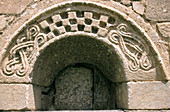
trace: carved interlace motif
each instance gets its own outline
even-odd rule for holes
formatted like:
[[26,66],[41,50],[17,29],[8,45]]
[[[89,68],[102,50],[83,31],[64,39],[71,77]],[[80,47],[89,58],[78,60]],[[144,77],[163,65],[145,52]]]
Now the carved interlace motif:
[[10,51],[8,59],[8,61],[4,67],[3,70],[4,75],[10,76],[14,74],[18,76],[23,76],[27,73],[31,63],[33,63],[36,56],[39,51],[39,48],[44,44],[51,39],[69,32],[83,32],[87,34],[88,33],[96,35],[99,38],[104,38],[108,39],[111,43],[118,45],[122,51],[129,61],[129,68],[131,71],[135,71],[139,69],[140,68],[144,70],[147,70],[151,68],[152,64],[150,58],[146,55],[148,54],[148,50],[144,42],[137,36],[131,33],[127,32],[127,26],[126,24],[118,23],[114,22],[117,20],[115,18],[104,14],[100,14],[95,12],[77,11],[67,11],[69,12],[64,12],[52,15],[52,16],[45,18],[47,19],[42,20],[37,24],[33,24],[28,27],[25,32],[22,36],[17,38],[16,46],[15,44]]
[[125,24],[121,24],[117,26],[116,30],[112,30],[109,35],[109,40],[115,44],[119,45],[119,47],[120,47],[122,51],[129,60],[129,69],[133,71],[135,71],[139,69],[140,67],[145,70],[149,69],[152,66],[151,61],[147,55],[147,47],[144,42],[143,44],[142,41],[136,37],[137,36],[130,34],[132,33],[127,32],[127,25]]
[[40,30],[38,26],[37,25],[33,25],[29,27],[28,27],[25,35],[24,35],[17,39],[17,43],[10,51],[10,55],[8,63],[6,65],[3,70],[4,74],[8,76],[15,74],[18,76],[24,76],[27,72],[29,68],[29,64],[32,62],[36,55],[38,51],[38,47],[39,47],[44,43],[47,41],[46,35],[44,33],[40,33]]

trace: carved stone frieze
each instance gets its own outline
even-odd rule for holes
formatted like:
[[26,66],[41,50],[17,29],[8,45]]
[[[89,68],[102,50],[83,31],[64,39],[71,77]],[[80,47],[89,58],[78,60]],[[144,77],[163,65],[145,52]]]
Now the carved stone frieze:
[[[7,76],[16,75],[21,77],[25,75],[28,71],[30,64],[34,63],[36,58],[37,54],[43,45],[47,44],[50,40],[58,37],[67,33],[76,33],[78,32],[82,34],[91,34],[98,38],[105,39],[113,44],[118,46],[127,59],[128,61],[129,70],[134,72],[139,69],[148,70],[152,68],[152,61],[148,54],[149,50],[147,45],[142,37],[138,34],[133,32],[129,32],[128,28],[128,24],[119,20],[120,19],[117,15],[113,15],[103,12],[104,11],[91,10],[87,8],[86,9],[78,8],[78,6],[75,10],[75,7],[71,8],[69,6],[69,10],[62,10],[52,14],[47,15],[44,17],[39,17],[34,24],[33,22],[27,26],[19,37],[14,37],[18,39],[16,39],[16,43],[10,50],[7,59],[8,60],[5,65],[3,69],[3,74]],[[93,8],[94,7],[88,7]]]

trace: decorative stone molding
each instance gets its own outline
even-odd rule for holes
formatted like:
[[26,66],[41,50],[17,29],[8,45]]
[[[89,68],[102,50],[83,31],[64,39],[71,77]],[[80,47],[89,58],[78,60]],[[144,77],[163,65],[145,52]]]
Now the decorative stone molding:
[[[122,51],[125,55],[128,59],[129,57],[129,68],[131,71],[135,71],[139,69],[140,68],[146,70],[150,69],[152,66],[151,58],[150,60],[148,54],[148,49],[145,43],[143,42],[142,41],[139,37],[132,34],[128,32],[127,31],[127,25],[125,24],[121,24],[116,27],[116,30],[111,30],[110,34],[109,35],[109,40],[115,44],[118,44]],[[130,47],[133,49],[131,52],[130,49],[127,48]]]
[[22,77],[23,76],[27,73],[29,66],[30,63],[32,62],[36,55],[38,51],[39,46],[40,46],[47,41],[47,38],[45,34],[44,33],[40,33],[40,30],[38,26],[37,25],[33,25],[29,27],[28,26],[26,33],[27,34],[24,34],[16,40],[16,44],[10,51],[9,61],[6,64],[3,70],[4,74],[8,76],[15,74],[18,76]]
[[50,43],[65,35],[70,35],[68,34],[74,35],[78,34],[87,35],[92,35],[99,39],[106,41],[114,46],[119,49],[128,61],[128,67],[131,72],[135,72],[141,69],[145,71],[152,69],[155,67],[154,63],[158,63],[161,61],[154,58],[148,53],[153,52],[158,55],[160,60],[159,54],[156,50],[149,38],[131,19],[127,20],[124,19],[124,15],[117,11],[111,8],[107,8],[100,4],[95,4],[91,2],[68,2],[58,5],[54,6],[35,16],[22,26],[12,38],[14,44],[10,44],[5,47],[10,50],[6,54],[3,61],[3,65],[4,65],[2,69],[3,75],[8,76],[16,75],[22,77],[26,75],[31,66],[29,65],[33,65],[36,60],[36,56],[39,55],[39,51],[43,49]]

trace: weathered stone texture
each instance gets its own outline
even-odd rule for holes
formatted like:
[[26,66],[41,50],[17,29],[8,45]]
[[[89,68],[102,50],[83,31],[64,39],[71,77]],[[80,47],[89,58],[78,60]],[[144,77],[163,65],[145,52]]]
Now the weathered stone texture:
[[9,17],[4,15],[0,15],[0,32],[7,27],[8,23],[9,23],[15,18],[13,16],[9,16]]
[[75,110],[80,109],[84,110],[88,109],[92,109],[92,98],[93,96],[92,91],[93,81],[92,72],[90,69],[82,68],[75,68],[69,67],[69,68],[65,70],[60,74],[59,75],[56,79],[55,83],[56,87],[55,103],[54,105],[57,110]]
[[131,0],[121,0],[121,3],[125,5],[130,5],[131,4]]
[[115,101],[114,86],[109,79],[108,79],[99,71],[95,69],[94,70],[94,77],[93,82],[94,80],[93,90],[94,88],[93,93],[94,91],[93,96],[93,109],[96,110],[102,110],[113,109],[117,108],[115,106]]
[[33,88],[33,86],[28,84],[0,84],[0,103],[1,101],[0,106],[0,110],[27,110],[25,109],[34,110],[40,108],[40,103],[39,99],[41,99],[37,96],[40,96],[40,89],[38,89],[38,87]]
[[162,36],[166,38],[170,38],[170,22],[166,22],[162,23],[157,23],[157,25],[158,29]]
[[170,108],[170,82],[156,82],[152,81],[154,82],[127,82],[127,84],[124,83],[120,85],[121,89],[117,92],[121,91],[123,92],[124,90],[122,89],[127,88],[127,93],[121,94],[119,95],[124,98],[128,98],[127,102],[128,106],[122,104],[122,107],[129,109],[166,109]]
[[[114,92],[111,87],[111,81],[110,81],[101,74],[101,72],[95,69],[90,68],[78,67],[71,67],[64,69],[56,78],[56,87],[55,104],[55,108],[60,110],[67,109],[75,110],[76,109],[80,109],[101,110],[105,110],[113,108],[115,108],[115,99]],[[48,96],[49,101],[50,101],[52,97]]]
[[130,102],[129,108],[135,109],[166,109],[170,108],[170,101],[169,103],[170,97],[170,82],[164,83],[166,82],[141,82],[137,83],[133,82],[129,82],[131,83],[128,83],[129,99],[129,104]]
[[128,102],[127,104],[128,100],[128,96],[127,85],[126,83],[121,83],[117,85],[116,90],[116,96],[115,94],[116,100],[117,108],[121,108],[128,109]]
[[16,110],[25,109],[26,107],[26,93],[27,85],[10,84],[9,84],[0,84],[0,102],[1,100],[0,106],[0,110]]
[[157,23],[157,29],[161,36],[162,36],[162,40],[159,41],[159,48],[160,46],[159,52],[160,52],[165,63],[164,62],[166,69],[167,72],[166,72],[169,76],[170,78],[170,22],[165,22],[163,23]]
[[1,0],[0,3],[0,13],[3,14],[18,14],[22,12],[27,6],[28,4],[32,2],[32,0]]
[[145,14],[147,19],[157,21],[170,21],[170,6],[169,8],[170,4],[170,1],[168,0],[146,0],[146,12]]
[[133,9],[133,10],[139,14],[143,15],[145,7],[144,6],[142,2],[140,2],[136,1],[138,2],[134,2],[132,3]]
[[46,95],[42,94],[41,97],[41,110],[46,110],[50,111],[51,110],[55,110],[54,107],[53,100],[54,102],[54,95]]
[[[161,59],[164,61],[163,66],[165,69],[167,74],[169,74],[170,64],[170,38],[170,17],[170,0],[100,0],[88,0],[118,9],[121,16],[116,16],[114,11],[110,13],[101,15],[101,18],[92,23],[93,27],[107,27],[105,25],[108,21],[109,16],[115,16],[118,21],[114,23],[118,26],[117,22],[123,23],[127,23],[127,33],[125,27],[121,30],[126,34],[121,37],[127,36],[128,39],[130,34],[134,34],[137,32],[142,32],[141,35],[145,31],[151,39],[151,41],[142,35],[143,40],[137,40],[141,43],[146,41],[156,44],[156,51],[161,54],[161,58],[157,60],[157,56],[153,57],[154,60],[150,63],[154,64],[153,68],[143,71],[144,69],[139,70],[136,72],[128,71],[128,67],[122,66],[123,62],[128,65],[129,61],[123,59],[124,54],[118,54],[118,58],[116,52],[111,51],[110,47],[112,43],[109,42],[104,44],[100,43],[97,41],[85,36],[81,37],[75,36],[76,42],[73,37],[69,37],[70,40],[62,38],[64,41],[58,41],[49,49],[42,51],[47,53],[42,54],[37,60],[33,70],[35,77],[31,77],[32,74],[29,74],[24,77],[19,77],[15,75],[11,76],[0,73],[0,110],[30,110],[47,109],[51,110],[60,109],[108,109],[109,107],[127,109],[128,110],[101,110],[101,112],[170,112],[170,86],[170,82],[152,81],[153,80],[164,80],[163,74],[158,63]],[[6,48],[4,48],[4,43],[8,41],[12,34],[26,21],[36,14],[52,5],[68,1],[71,0],[0,0],[0,36],[3,34],[3,38],[0,37],[0,51],[6,52]],[[55,78],[52,72],[58,70],[56,74],[58,74],[60,68],[64,67],[68,64],[77,62],[77,61],[97,64],[101,68],[102,72],[116,84],[111,86],[109,80],[105,78],[102,74],[87,68],[80,67],[78,68],[70,68],[70,70],[63,71],[57,78],[55,82],[56,92],[54,88],[47,94],[38,86],[33,86],[30,84],[1,84],[4,83],[31,83],[32,78],[36,81],[32,83],[47,87]],[[81,28],[75,27],[79,25],[84,25],[84,31],[87,33],[96,31],[91,29],[90,25],[85,24],[87,19],[95,20],[90,10],[84,13],[85,20],[81,18],[75,19],[76,15],[76,12],[67,14],[69,18],[62,20],[63,26],[59,28],[61,35],[67,31],[63,28],[69,24],[71,18],[77,21],[76,25],[70,25],[73,32],[69,31],[69,35],[76,32]],[[50,23],[50,18],[46,19],[47,24],[40,24],[41,30],[45,30],[47,25],[53,32],[51,37],[57,37],[55,34],[56,27],[52,27],[58,23]],[[104,37],[109,33],[105,30],[98,29],[99,31],[98,36]],[[145,56],[150,56],[156,54],[149,44],[149,51],[149,53]],[[52,15],[51,22],[53,21],[57,22],[59,19]],[[47,17],[49,13],[40,15],[43,19]],[[155,24],[155,28],[153,31],[149,23]],[[16,43],[15,38],[13,43],[11,42],[9,49]],[[22,32],[25,35],[29,34],[28,29]],[[137,23],[141,28],[139,31],[135,26]],[[101,12],[99,10],[99,14],[105,13],[106,9]],[[93,6],[92,11],[98,9]],[[122,50],[122,49],[113,48],[117,51]],[[114,93],[114,86],[116,90],[116,96]],[[131,17],[135,22],[131,23]],[[138,81],[136,82],[124,82],[126,81]],[[11,23],[15,18],[15,21],[12,25]],[[137,82],[143,80],[148,82]],[[164,40],[161,40],[160,35],[162,36]],[[128,46],[125,39],[125,46]],[[118,29],[115,25],[113,29]],[[108,27],[109,31],[113,27]],[[99,40],[106,39],[107,38],[100,38]],[[0,54],[0,60],[2,59],[2,55]],[[18,50],[15,56],[18,56]],[[27,28],[28,24],[23,27]],[[145,13],[145,17],[141,16]],[[123,22],[122,15],[125,20]],[[145,20],[153,20],[151,22]],[[11,60],[11,56],[7,56]],[[133,50],[133,48],[128,50],[129,51]],[[147,42],[144,44],[148,46]],[[136,45],[132,44],[134,48]],[[90,8],[90,5],[86,7]],[[134,30],[131,32],[128,30]],[[162,109],[168,109],[166,110],[160,110]]]
[[27,109],[30,110],[38,110],[42,108],[41,103],[41,96],[42,98],[41,91],[42,93],[41,88],[41,87],[34,85],[29,85],[31,84],[27,85],[27,90],[25,94],[26,94]]

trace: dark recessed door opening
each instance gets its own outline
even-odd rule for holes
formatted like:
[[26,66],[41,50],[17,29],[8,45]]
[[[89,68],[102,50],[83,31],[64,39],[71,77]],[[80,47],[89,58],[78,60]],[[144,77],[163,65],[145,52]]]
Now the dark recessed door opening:
[[114,94],[113,85],[110,80],[109,80],[96,68],[90,65],[86,64],[74,64],[76,65],[69,66],[65,68],[61,71],[59,73],[56,77],[55,82],[54,80],[55,93],[53,101],[53,105],[55,110],[106,110],[115,108]]

